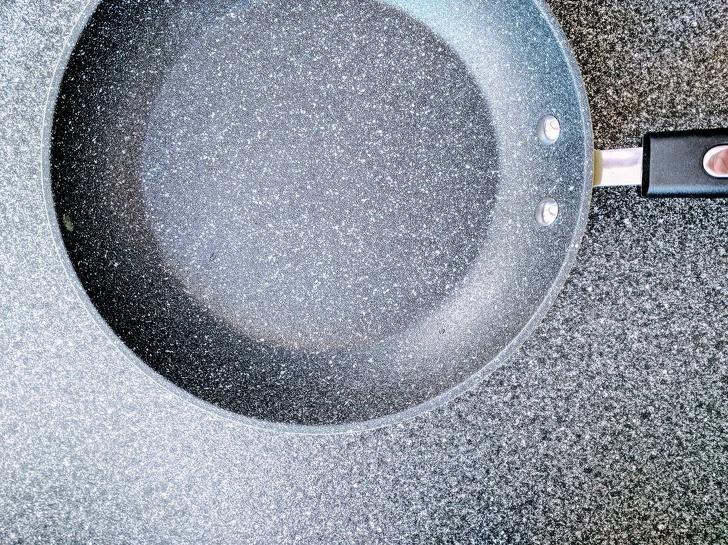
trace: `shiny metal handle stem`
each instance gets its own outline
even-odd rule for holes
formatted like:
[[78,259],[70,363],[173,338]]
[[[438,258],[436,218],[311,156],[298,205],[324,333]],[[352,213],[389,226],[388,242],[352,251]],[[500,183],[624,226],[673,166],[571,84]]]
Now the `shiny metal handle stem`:
[[643,168],[643,148],[628,148],[624,149],[607,150],[601,151],[597,149],[594,153],[594,187],[633,186],[638,186],[642,184]]

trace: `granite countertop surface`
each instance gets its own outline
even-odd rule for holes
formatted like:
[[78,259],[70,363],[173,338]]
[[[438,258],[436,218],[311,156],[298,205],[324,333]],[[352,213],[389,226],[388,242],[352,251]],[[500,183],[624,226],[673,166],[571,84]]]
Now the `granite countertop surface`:
[[[643,200],[634,188],[595,190],[589,225],[575,268],[545,321],[514,357],[477,387],[445,406],[394,426],[358,434],[306,436],[259,431],[200,410],[164,389],[119,357],[113,343],[91,343],[94,320],[81,310],[61,315],[76,303],[46,227],[31,220],[44,209],[39,166],[41,127],[50,78],[83,0],[0,2],[0,444],[0,544],[76,543],[543,543],[728,543],[728,201]],[[637,146],[644,131],[728,126],[728,4],[721,0],[550,0],[582,67],[592,110],[596,145],[601,148]],[[93,348],[96,366],[73,365]]]

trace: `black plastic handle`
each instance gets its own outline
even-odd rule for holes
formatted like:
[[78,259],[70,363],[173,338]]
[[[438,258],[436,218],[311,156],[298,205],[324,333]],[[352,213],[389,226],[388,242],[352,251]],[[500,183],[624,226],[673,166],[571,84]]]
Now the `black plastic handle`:
[[728,145],[728,129],[687,131],[646,134],[643,140],[643,168],[642,195],[646,197],[692,197],[709,198],[728,197],[728,178],[722,178],[710,175],[704,167],[704,159],[707,153],[718,146]]

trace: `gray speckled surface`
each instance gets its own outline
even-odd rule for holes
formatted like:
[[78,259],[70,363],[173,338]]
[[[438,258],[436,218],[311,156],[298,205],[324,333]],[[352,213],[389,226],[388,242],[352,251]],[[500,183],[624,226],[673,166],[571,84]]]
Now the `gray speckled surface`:
[[[260,423],[332,426],[379,426],[443,403],[503,362],[535,326],[557,296],[576,255],[586,222],[591,194],[593,146],[585,91],[560,31],[556,37],[540,6],[513,0],[379,3],[339,0],[198,3],[115,0],[100,3],[74,49],[57,94],[49,168],[58,244],[68,248],[69,270],[80,279],[79,292],[127,346],[152,369],[192,395]],[[556,146],[543,145],[535,128],[546,111],[558,115],[565,130]],[[547,230],[537,223],[534,212],[546,194],[559,198],[559,220]]]
[[[32,0],[0,5],[0,57],[0,309],[0,426],[0,543],[728,543],[728,215],[725,201],[644,201],[631,189],[596,192],[588,230],[575,269],[548,318],[512,360],[474,390],[439,409],[398,425],[361,434],[333,436],[278,435],[254,430],[200,411],[154,383],[132,366],[120,365],[114,345],[84,345],[83,336],[68,336],[69,328],[92,329],[95,321],[83,313],[59,319],[58,311],[72,306],[75,296],[62,278],[36,273],[59,265],[46,227],[29,221],[44,207],[39,181],[39,163],[25,160],[39,147],[43,85],[52,74],[57,45],[83,5],[70,1],[53,4]],[[721,2],[555,2],[551,3],[577,49],[591,99],[598,146],[633,146],[645,129],[728,125],[726,49],[728,7]],[[103,366],[70,369],[62,363],[92,347]],[[34,297],[13,298],[20,276]],[[127,384],[131,395],[119,397],[115,388]],[[48,21],[41,33],[34,21]]]

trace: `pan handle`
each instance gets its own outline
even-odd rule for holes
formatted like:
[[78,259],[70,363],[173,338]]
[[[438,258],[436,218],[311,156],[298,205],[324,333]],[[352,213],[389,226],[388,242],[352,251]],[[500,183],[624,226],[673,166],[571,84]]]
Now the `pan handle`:
[[728,198],[728,130],[712,130],[651,133],[644,136],[642,148],[636,148],[600,151],[595,152],[594,187],[605,187],[625,185],[640,185],[644,197],[677,197]]

